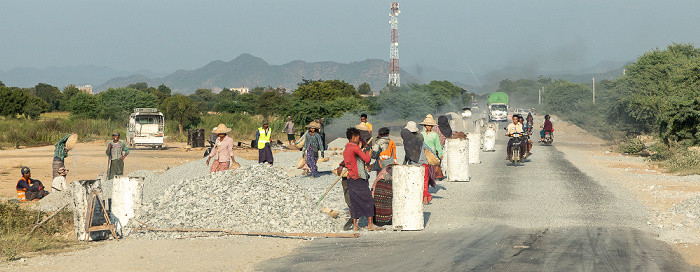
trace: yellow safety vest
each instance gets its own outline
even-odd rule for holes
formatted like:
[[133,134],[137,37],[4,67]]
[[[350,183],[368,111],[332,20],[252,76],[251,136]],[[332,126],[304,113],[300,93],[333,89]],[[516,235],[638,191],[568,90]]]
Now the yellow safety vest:
[[268,132],[265,132],[264,128],[260,127],[258,130],[259,134],[258,143],[257,141],[258,149],[263,149],[265,146],[265,144],[270,142],[271,136],[270,129],[268,129]]

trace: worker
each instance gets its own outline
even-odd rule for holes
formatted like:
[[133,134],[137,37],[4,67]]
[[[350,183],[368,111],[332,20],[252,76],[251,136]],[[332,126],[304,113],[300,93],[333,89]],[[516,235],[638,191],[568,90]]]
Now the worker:
[[376,230],[383,230],[384,228],[378,227],[373,223],[374,209],[374,201],[368,185],[369,174],[365,168],[366,164],[370,162],[370,154],[363,152],[360,148],[360,131],[355,128],[348,128],[346,132],[346,136],[349,141],[346,145],[343,155],[344,162],[347,169],[348,184],[351,207],[350,213],[353,220],[353,231],[359,231],[358,220],[361,217],[367,217],[368,221],[367,230],[373,231]]
[[375,161],[371,170],[379,172],[388,165],[397,163],[396,154],[396,145],[393,140],[389,139],[389,133],[390,131],[388,127],[383,127],[378,130],[378,135],[372,148],[372,154]]
[[256,141],[259,152],[259,157],[258,162],[263,163],[267,162],[272,166],[274,161],[270,145],[271,137],[271,131],[269,127],[269,123],[266,119],[262,123],[262,127],[258,128],[256,135]]
[[361,141],[364,145],[365,143],[369,146],[371,146],[371,141],[370,141],[372,137],[371,130],[367,125],[366,123],[361,123],[357,125],[354,127],[360,131],[361,139]]
[[370,136],[371,137],[373,129],[372,124],[370,124],[367,120],[367,114],[363,114],[365,113],[361,114],[361,124],[363,124],[367,126],[369,130],[368,129]]
[[294,145],[295,139],[295,131],[294,124],[292,120],[291,116],[287,116],[287,121],[284,126],[282,132],[286,133],[288,137],[287,136],[288,142],[288,146],[291,147]]
[[51,185],[52,191],[65,191],[68,189],[67,185],[67,181],[66,177],[69,170],[64,167],[60,167],[57,172],[58,172],[58,176],[54,178]]
[[41,199],[50,193],[44,191],[44,187],[41,181],[35,179],[31,179],[31,170],[27,167],[22,167],[21,170],[22,178],[17,182],[16,189],[18,199],[22,202],[36,200]]
[[210,173],[226,170],[228,170],[231,166],[238,167],[238,165],[234,157],[233,150],[234,140],[226,134],[233,129],[225,127],[225,124],[221,123],[216,127],[213,131],[217,136],[213,147],[207,159],[206,164],[208,167],[210,162],[211,158],[214,158],[214,161],[210,168]]
[[53,170],[52,174],[52,178],[56,178],[59,174],[58,173],[58,169],[65,166],[64,160],[68,155],[70,149],[66,148],[66,143],[71,135],[76,133],[72,133],[66,135],[58,141],[55,145],[54,156],[52,166]]
[[106,150],[106,154],[109,158],[108,179],[112,179],[116,176],[123,175],[124,165],[124,159],[130,152],[127,146],[123,142],[119,141],[120,137],[120,133],[115,131],[112,135],[113,141],[109,143]]

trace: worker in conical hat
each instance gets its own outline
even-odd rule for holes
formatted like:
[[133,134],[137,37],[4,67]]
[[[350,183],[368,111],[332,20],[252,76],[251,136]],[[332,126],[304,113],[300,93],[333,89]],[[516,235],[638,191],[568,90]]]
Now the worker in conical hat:
[[217,138],[206,162],[209,167],[211,158],[214,158],[214,162],[210,165],[210,173],[226,170],[230,169],[233,165],[234,169],[238,167],[238,163],[236,162],[234,157],[233,148],[234,142],[232,138],[227,135],[232,129],[227,127],[222,123],[215,128],[212,132],[216,134]]

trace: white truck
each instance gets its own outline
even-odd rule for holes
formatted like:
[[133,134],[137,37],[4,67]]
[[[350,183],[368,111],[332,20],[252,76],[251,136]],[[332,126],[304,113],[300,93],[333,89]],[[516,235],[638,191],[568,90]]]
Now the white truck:
[[135,108],[133,113],[130,116],[129,122],[127,126],[127,138],[126,140],[129,147],[144,146],[161,149],[164,142],[164,127],[165,123],[163,114],[155,108]]

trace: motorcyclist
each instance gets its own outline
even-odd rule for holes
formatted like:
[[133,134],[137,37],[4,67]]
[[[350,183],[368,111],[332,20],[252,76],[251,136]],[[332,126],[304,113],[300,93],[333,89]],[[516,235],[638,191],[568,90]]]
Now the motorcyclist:
[[540,136],[541,136],[540,142],[544,141],[545,133],[548,132],[550,133],[550,136],[553,140],[553,126],[551,121],[550,120],[550,115],[546,114],[548,115],[545,115],[545,119],[544,123],[543,128],[540,132]]
[[[533,154],[529,151],[531,151],[532,145],[529,135],[531,135],[532,126],[532,122],[528,121],[527,123],[523,123],[524,119],[525,120],[522,116],[523,115],[518,115],[519,121],[519,122],[522,126],[525,133],[523,140],[524,142],[523,144],[526,149],[527,156],[529,156]],[[528,115],[529,118],[531,118],[531,115]]]
[[528,127],[527,131],[531,134],[533,123],[533,119],[534,119],[531,112],[528,112],[527,119],[526,117],[527,122],[526,123]]
[[[511,136],[511,134],[518,133],[523,133],[524,131],[522,125],[519,121],[520,118],[516,115],[513,115],[512,120],[514,121],[506,127],[506,132],[507,130],[506,136]],[[506,160],[510,160],[511,148],[513,141],[520,141],[521,147],[521,156],[525,149],[523,145],[523,141],[519,139],[511,137],[509,140],[507,147],[507,153]]]

